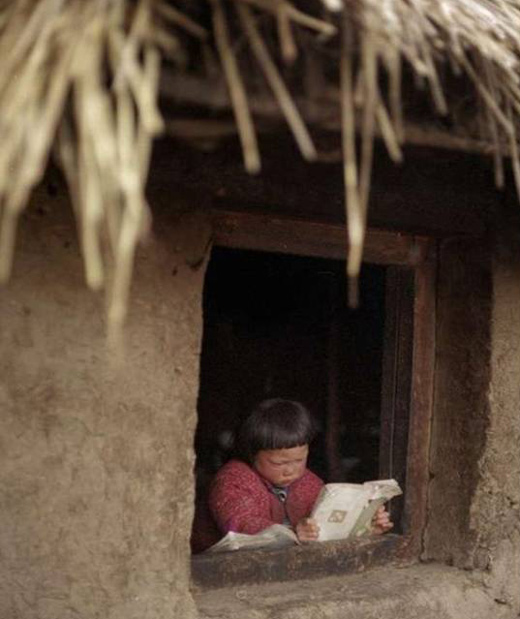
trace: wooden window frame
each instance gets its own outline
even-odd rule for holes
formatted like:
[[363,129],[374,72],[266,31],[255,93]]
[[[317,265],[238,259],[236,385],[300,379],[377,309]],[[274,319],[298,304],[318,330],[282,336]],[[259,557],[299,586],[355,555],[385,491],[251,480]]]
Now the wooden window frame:
[[[244,552],[222,555],[199,555],[192,558],[192,575],[194,584],[202,586],[218,586],[258,581],[259,573],[263,581],[274,581],[343,572],[359,571],[369,566],[394,561],[414,561],[420,556],[427,511],[428,461],[432,412],[435,348],[435,280],[436,266],[435,243],[427,237],[397,232],[369,229],[366,236],[364,256],[365,262],[388,267],[386,306],[385,349],[383,362],[386,366],[382,390],[382,400],[380,466],[382,475],[399,476],[399,469],[405,485],[404,504],[397,506],[402,515],[402,531],[400,535],[386,535],[381,538],[352,542],[333,542],[325,544],[318,560],[316,545],[296,547],[283,551]],[[218,210],[212,213],[214,246],[328,258],[345,259],[347,239],[344,226],[279,216]],[[404,451],[394,452],[393,443],[403,445],[402,434],[407,435]]]

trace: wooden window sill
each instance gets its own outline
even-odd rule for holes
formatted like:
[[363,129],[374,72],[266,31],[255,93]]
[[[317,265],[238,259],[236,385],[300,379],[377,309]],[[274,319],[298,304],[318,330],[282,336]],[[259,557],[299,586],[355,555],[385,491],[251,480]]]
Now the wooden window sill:
[[373,537],[352,541],[341,541],[314,543],[274,550],[244,550],[232,552],[196,555],[192,557],[192,580],[195,587],[208,588],[286,581],[360,572],[370,567],[383,565],[395,562],[401,562],[409,556],[407,552],[409,537],[400,535],[388,534],[383,536]]

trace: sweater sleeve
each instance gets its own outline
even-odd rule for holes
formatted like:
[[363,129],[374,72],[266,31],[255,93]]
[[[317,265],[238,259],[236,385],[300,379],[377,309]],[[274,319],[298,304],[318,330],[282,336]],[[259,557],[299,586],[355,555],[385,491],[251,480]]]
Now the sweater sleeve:
[[301,519],[309,516],[324,484],[322,480],[309,470],[307,469],[306,473],[298,480],[294,484],[291,488],[286,505],[287,512],[292,525],[295,526]]
[[307,471],[307,475],[306,477],[308,486],[307,497],[306,516],[310,515],[318,497],[321,491],[325,484],[320,478],[310,471]]
[[255,534],[276,523],[271,519],[268,494],[264,490],[259,488],[258,483],[250,473],[242,466],[228,468],[217,475],[210,490],[209,499],[209,505],[211,513],[218,527],[223,534],[232,531],[249,534]]

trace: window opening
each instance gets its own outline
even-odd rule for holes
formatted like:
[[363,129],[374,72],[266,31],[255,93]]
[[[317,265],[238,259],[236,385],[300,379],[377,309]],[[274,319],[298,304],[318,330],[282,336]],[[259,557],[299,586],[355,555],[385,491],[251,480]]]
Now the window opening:
[[344,261],[215,247],[213,251],[206,276],[204,295],[204,322],[196,442],[198,491],[202,493],[207,482],[227,458],[234,428],[259,400],[270,397],[284,397],[302,401],[313,412],[321,431],[312,447],[309,467],[326,482],[341,481],[362,482],[380,475],[380,421],[385,320],[385,287],[387,266],[364,265],[360,280],[360,309],[348,309],[346,298],[347,286]]
[[[266,582],[364,570],[370,566],[416,558],[420,552],[423,527],[426,519],[427,469],[432,407],[435,343],[435,290],[436,256],[435,245],[429,239],[399,233],[371,230],[367,236],[366,255],[371,264],[364,266],[361,276],[362,313],[372,299],[379,310],[380,378],[378,388],[370,392],[379,399],[380,421],[377,456],[371,459],[373,470],[378,470],[380,477],[396,477],[406,493],[391,505],[392,520],[398,524],[393,534],[351,542],[341,541],[292,547],[286,550],[245,551],[215,555],[202,553],[192,559],[193,584],[208,587],[262,581]],[[275,288],[269,285],[265,296],[254,302],[250,291],[253,275],[260,280],[267,273],[283,270],[276,261],[285,257],[294,265],[314,264],[319,273],[332,273],[344,281],[344,230],[318,223],[266,218],[238,213],[217,213],[214,223],[216,247],[209,265],[205,291],[205,320],[200,381],[199,424],[196,437],[198,484],[203,485],[224,460],[229,439],[230,419],[248,413],[248,403],[272,394],[279,385],[273,379],[260,381],[261,371],[235,362],[234,379],[242,389],[231,396],[225,382],[230,374],[226,355],[215,355],[213,371],[221,379],[208,388],[208,356],[211,350],[211,313],[208,308],[211,279],[224,297],[223,305],[228,308],[235,293],[262,316]],[[304,401],[322,421],[322,450],[315,449],[311,466],[327,483],[336,474],[330,457],[334,435],[326,431],[336,423],[329,409],[318,409],[313,401]],[[229,333],[235,337],[237,315],[228,312],[227,319],[214,320],[213,330],[228,333],[227,355],[238,356],[235,347],[229,344]],[[335,315],[333,301],[339,301],[324,284],[302,289],[319,291],[329,318]],[[318,401],[332,402],[331,393],[341,394],[341,389],[330,389],[335,383],[328,373],[326,397],[322,386],[312,384],[312,392]],[[281,355],[281,366],[290,368],[294,381],[304,366],[301,354],[291,366],[290,357]],[[247,256],[266,261],[260,274],[247,272]],[[301,272],[293,269],[286,273],[284,290],[293,290]],[[317,326],[307,322],[311,336],[319,332],[324,323],[324,311],[313,314]],[[224,270],[215,269],[216,261],[235,264],[239,276],[234,279]],[[276,323],[290,332],[298,321],[285,319]],[[330,337],[315,345],[315,355],[324,354],[324,342],[339,341]],[[340,380],[348,376],[348,369],[340,365]],[[379,281],[376,296],[369,292],[375,281]],[[304,399],[295,391],[281,395]],[[340,441],[341,450],[336,462],[344,452],[345,445]],[[275,363],[268,354],[263,354],[270,364]],[[337,288],[343,296],[346,284]],[[297,316],[301,317],[302,309],[297,305]],[[293,292],[299,302],[306,300]],[[326,333],[334,331],[329,323]],[[356,481],[353,468],[350,479]]]

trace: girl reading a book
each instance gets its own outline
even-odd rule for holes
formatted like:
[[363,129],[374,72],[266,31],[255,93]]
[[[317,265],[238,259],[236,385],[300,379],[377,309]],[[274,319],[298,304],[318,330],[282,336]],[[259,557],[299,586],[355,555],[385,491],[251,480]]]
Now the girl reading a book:
[[[315,435],[315,425],[309,412],[301,403],[283,399],[269,399],[258,405],[242,424],[237,434],[235,446],[236,456],[220,469],[211,483],[207,505],[209,512],[204,519],[196,515],[193,541],[194,551],[202,551],[230,531],[249,534],[255,534],[274,524],[285,524],[293,529],[301,542],[317,540],[320,532],[317,523],[309,517],[324,482],[307,468],[309,447]],[[384,533],[393,527],[388,513],[382,507],[374,517],[373,528],[374,533]],[[213,522],[207,523],[208,515]]]

